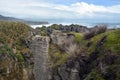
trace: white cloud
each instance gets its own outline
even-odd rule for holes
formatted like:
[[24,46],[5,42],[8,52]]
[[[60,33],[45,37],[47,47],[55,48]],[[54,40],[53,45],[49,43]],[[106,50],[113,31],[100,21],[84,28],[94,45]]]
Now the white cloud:
[[11,2],[9,3],[10,0],[1,0],[0,3],[0,12],[9,13],[8,15],[12,15],[13,14],[14,16],[23,18],[26,17],[45,18],[69,18],[74,19],[78,18],[76,19],[92,18],[96,18],[96,17],[100,18],[105,17],[103,18],[107,17],[106,18],[112,17],[112,18],[116,17],[120,17],[118,14],[120,14],[120,5],[109,6],[105,7],[107,6],[100,6],[92,4],[89,4],[84,2],[80,2],[74,3],[70,5],[58,4],[49,3],[41,1],[43,2],[39,2],[31,0],[27,1],[29,0],[11,0]]

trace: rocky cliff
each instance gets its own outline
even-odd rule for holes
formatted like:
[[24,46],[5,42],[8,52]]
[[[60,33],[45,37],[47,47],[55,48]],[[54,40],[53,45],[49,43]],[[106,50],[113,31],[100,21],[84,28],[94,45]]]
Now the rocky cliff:
[[[75,38],[71,40],[66,33],[66,35],[62,33],[52,34],[49,55],[51,56],[52,66],[51,64],[52,72],[52,80],[120,80],[120,68],[119,70],[120,65],[119,60],[120,62],[120,57],[119,53],[120,49],[119,44],[120,44],[119,40],[120,40],[119,34],[120,30],[114,30],[112,31],[107,32],[100,34],[99,34],[93,37],[88,40],[84,40],[84,38],[79,39],[81,41],[76,43],[76,39],[79,37],[83,37],[81,35],[77,35],[78,37],[73,37],[71,38]],[[75,33],[70,33],[68,34],[74,34],[70,36],[76,35]],[[56,36],[57,40],[54,39],[53,35]],[[60,43],[62,44],[59,44]]]
[[31,54],[30,50],[26,44],[26,40],[28,36],[29,31],[31,31],[31,28],[27,25],[23,23],[17,22],[7,22],[1,21],[0,24],[0,80],[32,80],[34,79],[33,75],[33,71],[32,71],[33,69],[32,64],[33,66],[32,56],[32,52]]
[[[84,33],[74,31],[70,31],[66,32],[58,30],[53,31],[48,36],[41,34],[41,31],[32,29],[30,27],[23,23],[9,22],[1,22],[0,25],[0,76],[0,80],[120,80],[120,30],[110,30],[106,31],[106,28],[103,27],[99,28],[95,28],[90,31],[91,32]],[[45,31],[47,29],[45,28],[41,28]]]

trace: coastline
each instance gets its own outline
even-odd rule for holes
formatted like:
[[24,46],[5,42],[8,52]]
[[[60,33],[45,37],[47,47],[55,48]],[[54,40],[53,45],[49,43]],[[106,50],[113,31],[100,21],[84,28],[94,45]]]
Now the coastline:
[[67,25],[76,24],[85,26],[89,28],[91,28],[97,25],[107,25],[108,26],[108,30],[109,29],[115,28],[114,29],[120,28],[120,23],[50,23],[48,24],[33,25],[30,25],[31,27],[35,29],[37,27],[47,26],[46,27],[53,25],[54,24],[58,24]]

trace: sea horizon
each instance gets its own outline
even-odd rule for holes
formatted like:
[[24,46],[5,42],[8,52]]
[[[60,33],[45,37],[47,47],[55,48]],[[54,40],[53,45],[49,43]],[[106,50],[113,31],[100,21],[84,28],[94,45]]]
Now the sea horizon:
[[115,29],[120,28],[120,23],[112,23],[110,22],[106,23],[102,22],[104,23],[98,22],[100,23],[96,23],[92,22],[94,23],[86,22],[82,23],[78,22],[74,23],[76,22],[54,22],[46,24],[33,25],[29,25],[33,28],[45,26],[47,27],[53,25],[53,24],[57,24],[60,25],[58,24],[67,25],[75,24],[85,26],[88,28],[91,28],[96,26],[97,25],[106,25],[108,29],[109,27],[109,29],[114,28]]

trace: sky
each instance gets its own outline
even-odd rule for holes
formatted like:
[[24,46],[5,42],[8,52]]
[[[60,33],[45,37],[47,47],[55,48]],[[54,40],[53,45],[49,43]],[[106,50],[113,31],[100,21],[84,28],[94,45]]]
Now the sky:
[[116,22],[120,22],[120,0],[0,0],[0,14],[2,15],[14,17],[24,19],[42,20],[45,19],[63,20],[81,20],[92,21],[90,20],[97,21],[105,21]]

